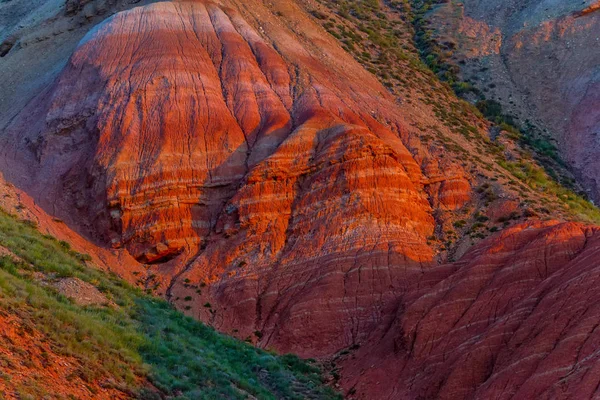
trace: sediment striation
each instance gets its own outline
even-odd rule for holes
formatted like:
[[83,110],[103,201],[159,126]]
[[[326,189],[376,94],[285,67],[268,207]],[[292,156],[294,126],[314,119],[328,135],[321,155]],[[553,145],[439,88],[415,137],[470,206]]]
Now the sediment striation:
[[[593,299],[599,247],[599,230],[582,224],[540,220],[512,226],[474,246],[455,263],[441,258],[432,242],[443,227],[443,213],[469,214],[477,204],[474,171],[466,171],[458,154],[438,152],[412,134],[397,100],[320,28],[293,2],[280,2],[277,12],[260,1],[232,2],[189,1],[157,3],[116,14],[86,34],[58,78],[12,120],[0,138],[0,166],[7,179],[24,191],[42,208],[98,246],[109,249],[128,261],[123,270],[149,271],[143,281],[187,313],[223,331],[267,348],[335,361],[342,371],[341,384],[349,398],[487,398],[503,392],[525,397],[593,392],[596,360]],[[498,212],[521,208],[520,202],[503,194],[494,201]],[[113,268],[133,282],[137,278]]]
[[40,202],[99,241],[115,248],[124,248],[141,263],[163,265],[165,294],[174,300],[191,295],[194,314],[220,328],[242,337],[251,336],[263,345],[322,356],[360,340],[389,313],[386,305],[402,291],[404,270],[420,269],[435,257],[426,240],[435,231],[434,211],[460,209],[471,197],[468,175],[453,161],[434,162],[423,150],[418,162],[403,143],[403,121],[393,99],[374,78],[349,59],[349,67],[332,58],[315,59],[302,41],[276,32],[271,42],[243,19],[238,11],[209,2],[157,3],[115,15],[86,36],[53,86],[14,121],[6,146],[27,150],[8,154],[4,159],[34,171],[32,180],[22,179],[15,168],[8,178],[18,181]]
[[548,221],[522,224],[486,240],[473,248],[457,263],[438,266],[427,270],[398,304],[395,321],[372,336],[367,345],[342,360],[344,384],[361,398],[435,398],[448,399],[527,398],[592,398],[597,395],[599,355],[597,351],[599,314],[596,309],[600,248],[600,230],[578,224]]

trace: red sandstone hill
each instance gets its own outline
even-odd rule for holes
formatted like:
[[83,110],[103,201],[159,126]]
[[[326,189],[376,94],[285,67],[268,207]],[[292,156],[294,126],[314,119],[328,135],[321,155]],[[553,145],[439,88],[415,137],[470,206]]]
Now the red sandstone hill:
[[[378,321],[372,319],[397,290],[396,275],[388,269],[420,268],[434,258],[426,239],[434,233],[434,209],[457,209],[470,199],[470,186],[461,167],[448,160],[444,172],[432,167],[426,151],[418,162],[402,141],[404,125],[394,101],[377,80],[331,43],[318,60],[312,54],[314,44],[304,43],[275,24],[270,44],[234,10],[208,3],[160,3],[118,14],[85,36],[60,77],[14,121],[7,145],[26,150],[7,153],[6,162],[35,171],[23,179],[18,169],[7,170],[7,177],[20,183],[38,201],[101,242],[126,249],[140,262],[166,265],[160,272],[171,280],[167,296],[187,297],[189,290],[198,313],[222,329],[245,337],[264,330],[263,344],[276,346],[283,339],[290,349],[323,356],[360,340]],[[360,278],[369,289],[365,295],[354,294],[346,301],[345,286]],[[329,305],[309,323],[296,317],[324,303]],[[183,284],[211,284],[201,296]],[[281,324],[290,334],[274,334]]]
[[[537,204],[546,195],[511,186],[512,176],[500,171],[481,147],[488,142],[483,121],[467,109],[460,117],[471,121],[474,136],[467,138],[440,122],[442,113],[422,91],[398,100],[315,23],[300,3],[284,1],[273,4],[256,0],[223,2],[195,1],[158,3],[117,13],[85,35],[61,72],[10,121],[0,137],[0,168],[7,178],[42,207],[33,210],[47,230],[63,223],[79,233],[68,232],[73,241],[94,255],[96,262],[167,298],[183,310],[222,331],[253,342],[262,347],[330,360],[341,372],[340,384],[347,396],[366,399],[389,398],[592,397],[598,385],[594,275],[599,263],[599,230],[581,224],[539,220]],[[476,244],[478,235],[463,228],[465,221],[487,227],[486,235],[502,227],[508,228]],[[441,107],[461,105],[451,94],[440,89]],[[422,71],[406,69],[405,76],[428,77]],[[433,132],[443,139],[429,140]]]

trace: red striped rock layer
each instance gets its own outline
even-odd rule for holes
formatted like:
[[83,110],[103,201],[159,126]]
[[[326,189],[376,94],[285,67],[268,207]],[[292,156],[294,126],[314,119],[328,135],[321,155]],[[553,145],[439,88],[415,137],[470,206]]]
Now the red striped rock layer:
[[284,24],[260,2],[243,1],[226,8],[203,2],[161,3],[116,15],[87,35],[56,83],[17,118],[2,142],[0,159],[9,178],[28,190],[47,209],[75,227],[98,233],[98,241],[125,248],[140,261],[160,263],[184,252],[160,271],[173,280],[166,294],[181,308],[222,330],[282,351],[293,351],[305,356],[329,356],[344,348],[362,347],[342,362],[344,388],[362,398],[492,398],[504,393],[517,398],[560,397],[562,392],[588,397],[595,386],[596,311],[591,305],[595,298],[598,231],[578,225],[539,224],[512,229],[476,247],[458,263],[435,267],[426,238],[433,232],[435,211],[460,208],[469,198],[469,183],[450,153],[443,160],[430,157],[424,147],[413,143],[408,152],[402,118],[387,92],[321,31],[290,2],[286,4],[296,23]]
[[[116,247],[124,246],[141,262],[163,262],[183,252],[187,260],[214,230],[229,198],[272,197],[272,202],[256,199],[255,205],[239,205],[251,215],[239,215],[246,230],[288,217],[291,211],[277,208],[278,201],[292,201],[299,176],[311,175],[319,166],[356,156],[355,171],[367,164],[372,171],[362,171],[356,194],[348,187],[346,195],[357,197],[383,186],[382,201],[366,209],[373,217],[389,208],[406,209],[401,219],[393,224],[405,232],[417,225],[421,227],[410,234],[421,245],[433,229],[430,204],[447,208],[459,207],[469,199],[469,185],[461,171],[445,184],[443,176],[429,196],[424,189],[427,178],[399,138],[402,123],[390,97],[380,85],[354,62],[330,64],[317,60],[306,46],[280,27],[272,35],[272,43],[241,18],[239,12],[207,2],[160,3],[117,14],[87,34],[56,83],[16,120],[12,128],[15,148],[27,147],[35,155],[36,182],[28,184],[41,202],[74,223],[89,221],[90,230]],[[270,183],[276,174],[290,183],[285,189]],[[269,233],[278,236],[276,252],[286,240],[285,230]],[[384,149],[389,156],[354,152]],[[374,114],[393,123],[385,126],[376,120]],[[356,145],[372,146],[353,150],[345,141]],[[342,210],[322,209],[322,213],[342,213]],[[22,174],[14,173],[11,180],[23,180]],[[293,171],[282,164],[294,161]],[[80,212],[73,218],[73,203]],[[324,196],[312,201],[328,201]],[[318,225],[318,217],[309,223]]]
[[[433,224],[428,203],[414,196],[410,179],[402,167],[401,159],[391,148],[364,130],[336,124],[325,132],[307,124],[289,137],[274,154],[250,172],[246,184],[227,204],[207,247],[180,278],[173,294],[181,299],[191,295],[199,306],[196,315],[223,330],[245,337],[261,332],[261,345],[311,355],[326,355],[355,343],[391,313],[387,305],[403,291],[405,272],[429,263],[433,254],[422,238],[432,234]],[[200,295],[185,283],[209,282],[214,284]],[[211,304],[210,310],[201,306],[207,302]]]
[[[303,24],[301,35],[260,2],[232,4],[237,9],[201,2],[158,3],[117,14],[90,32],[82,41],[57,81],[13,122],[7,144],[3,162],[28,167],[24,173],[12,167],[7,174],[68,223],[86,229],[101,242],[125,248],[142,263],[166,263],[157,270],[167,296],[224,331],[259,340],[262,345],[314,355],[328,355],[359,340],[394,311],[388,307],[403,291],[405,271],[428,266],[434,255],[426,240],[435,231],[434,210],[460,208],[470,197],[470,185],[462,168],[449,157],[438,163],[421,147],[418,163],[404,144],[403,119],[386,90],[292,3],[289,15]],[[249,21],[260,16],[260,25],[254,27],[241,18],[242,12]],[[31,182],[24,181],[23,175],[35,176]]]
[[343,362],[344,386],[360,398],[510,399],[593,398],[598,397],[600,356],[598,352],[600,311],[596,305],[600,299],[600,230],[576,224],[536,223],[512,228],[475,246],[459,263],[430,269],[397,306],[398,311],[394,323],[372,335],[366,346]]

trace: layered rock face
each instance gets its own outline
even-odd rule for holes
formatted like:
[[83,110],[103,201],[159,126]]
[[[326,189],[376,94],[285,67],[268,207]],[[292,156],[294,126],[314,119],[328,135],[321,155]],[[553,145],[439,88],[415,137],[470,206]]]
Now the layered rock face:
[[[100,246],[111,247],[123,262],[123,275],[135,282],[130,269],[147,270],[147,280],[179,308],[225,332],[278,351],[335,360],[343,373],[341,383],[347,396],[367,399],[509,397],[517,398],[591,396],[597,385],[595,286],[600,246],[599,230],[577,224],[538,222],[513,227],[477,245],[457,262],[439,265],[430,237],[442,227],[438,220],[443,212],[461,212],[471,199],[473,178],[463,170],[458,155],[447,152],[441,157],[410,134],[395,100],[372,75],[366,72],[292,2],[280,1],[276,11],[258,0],[216,3],[207,1],[158,3],[117,14],[91,31],[81,42],[59,77],[11,122],[0,138],[0,166],[6,177],[32,196],[39,205]],[[520,203],[501,198],[498,203],[518,209]]]
[[595,305],[600,298],[597,290],[600,268],[600,233],[598,229],[571,223],[563,224],[549,222],[525,224],[507,230],[475,247],[457,263],[429,269],[398,304],[395,322],[373,334],[365,346],[341,362],[345,387],[360,398],[436,398],[445,399],[534,398],[538,399],[595,398],[598,394],[600,357],[598,353],[600,312]]
[[[384,88],[332,42],[305,41],[284,27],[272,24],[269,38],[242,19],[240,11],[207,2],[160,3],[117,14],[87,34],[57,81],[13,122],[4,140],[4,163],[21,167],[7,169],[7,177],[32,193],[38,202],[98,241],[126,250],[141,263],[158,264],[167,296],[174,300],[190,297],[191,313],[225,331],[258,340],[262,345],[321,357],[358,342],[392,312],[388,305],[403,292],[405,271],[422,269],[435,257],[426,239],[434,233],[434,211],[459,209],[471,197],[467,175],[453,159],[433,160],[423,148],[416,159],[403,143],[406,139],[402,117]],[[256,3],[254,13],[269,13]],[[317,47],[323,52],[317,60],[313,54]]]
[[600,113],[599,109],[600,99],[600,12],[591,11],[587,13],[572,14],[544,22],[539,26],[521,31],[514,36],[506,49],[507,65],[516,82],[522,90],[530,94],[528,98],[536,113],[546,124],[558,140],[566,160],[573,166],[578,176],[595,201],[600,201]]

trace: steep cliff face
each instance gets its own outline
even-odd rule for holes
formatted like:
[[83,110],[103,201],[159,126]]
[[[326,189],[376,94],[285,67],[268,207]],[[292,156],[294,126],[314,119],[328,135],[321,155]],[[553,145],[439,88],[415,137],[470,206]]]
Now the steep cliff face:
[[[327,34],[304,9],[312,2],[210,1],[162,2],[115,14],[84,36],[65,66],[44,90],[13,116],[0,137],[0,168],[7,178],[45,210],[92,242],[89,251],[116,273],[166,298],[179,308],[220,330],[270,349],[330,360],[342,370],[341,383],[347,395],[361,398],[485,397],[504,384],[524,393],[551,393],[549,387],[568,380],[567,393],[587,390],[593,377],[579,379],[562,364],[540,364],[543,381],[519,382],[503,375],[518,362],[523,368],[523,379],[535,376],[535,354],[560,354],[553,344],[575,345],[594,338],[580,309],[549,309],[554,297],[564,300],[583,295],[577,285],[565,286],[570,274],[593,273],[597,265],[597,230],[577,223],[539,222],[553,200],[546,190],[516,182],[517,175],[495,163],[520,152],[503,136],[494,149],[488,137],[487,124],[412,58],[405,55],[401,79],[408,83],[399,98],[390,85],[386,88]],[[582,336],[572,343],[534,315],[571,319],[562,325]],[[474,43],[481,34],[498,38],[498,31],[477,23],[474,29],[462,26],[465,42]],[[95,2],[67,2],[69,16],[99,5]],[[7,56],[11,64],[28,50],[12,50]],[[593,353],[582,352],[580,359],[596,365]],[[499,52],[499,42],[485,49],[485,56]],[[39,218],[44,226],[59,223],[49,217]],[[476,245],[478,240],[506,227],[504,231]]]
[[558,140],[559,147],[563,152],[565,158],[575,170],[578,177],[596,201],[600,200],[600,183],[598,179],[600,172],[599,158],[600,150],[600,115],[598,108],[600,97],[600,14],[595,12],[564,16],[516,33],[508,44],[505,53],[508,68],[518,88],[523,92],[528,93],[527,99],[533,108],[533,112],[546,124],[547,128]]
[[[564,158],[574,170],[576,176],[593,199],[600,200],[598,155],[600,151],[598,135],[600,128],[600,117],[597,110],[600,76],[600,64],[599,39],[600,24],[599,3],[595,0],[568,2],[550,0],[506,1],[469,0],[462,2],[450,2],[437,6],[430,15],[433,26],[444,37],[450,37],[457,46],[457,60],[462,60],[464,76],[485,92],[487,96],[501,102],[508,112],[518,117],[523,125],[531,123],[556,141]],[[451,29],[465,24],[472,26],[484,25],[487,30],[497,32],[500,38],[492,43],[503,43],[494,51],[489,53],[489,40],[464,40],[465,34],[459,29]]]

